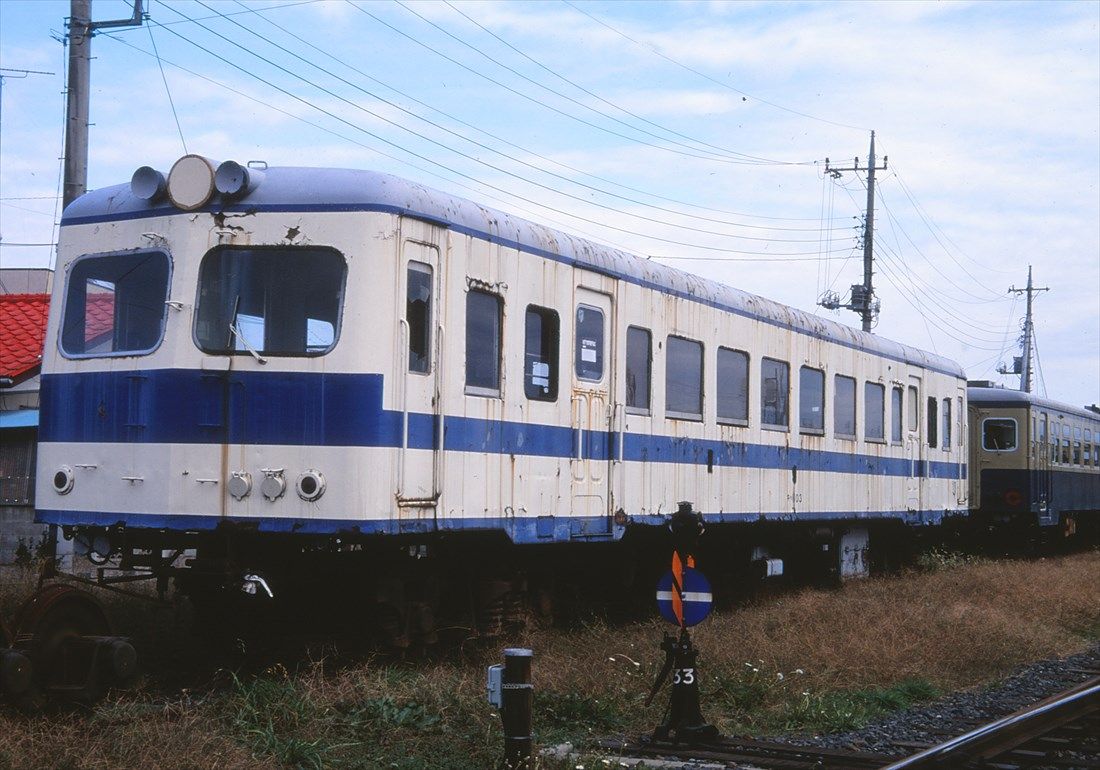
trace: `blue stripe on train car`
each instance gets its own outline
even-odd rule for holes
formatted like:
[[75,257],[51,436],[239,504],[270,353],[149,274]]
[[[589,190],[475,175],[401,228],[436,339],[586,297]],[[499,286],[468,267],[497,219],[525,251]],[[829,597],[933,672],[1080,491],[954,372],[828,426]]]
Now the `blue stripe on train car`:
[[[44,443],[148,443],[384,447],[402,447],[403,413],[382,408],[383,379],[381,374],[257,372],[208,372],[186,369],[43,375],[41,385],[42,415],[39,440]],[[620,458],[617,434],[606,431],[578,431],[571,427],[447,415],[443,419],[443,447],[449,451],[569,458],[579,450],[586,459],[759,468],[778,468],[860,475],[949,479],[966,477],[966,464],[727,441],[624,432]],[[438,434],[438,416],[411,412],[407,416],[407,447],[434,450]]]
[[[228,523],[262,533],[282,533],[320,535],[358,534],[367,535],[393,535],[450,532],[505,531],[515,544],[559,542],[581,539],[603,540],[620,538],[625,530],[623,525],[608,526],[609,516],[470,517],[426,518],[417,520],[375,519],[240,517],[199,514],[178,514],[56,510],[44,509],[36,511],[35,522],[65,526],[128,527],[138,529],[208,532]],[[849,511],[811,511],[796,513],[787,510],[762,513],[702,513],[704,521],[710,524],[749,524],[761,522],[881,520],[890,519],[916,525],[937,523],[958,512],[941,510]],[[654,514],[628,517],[631,524],[665,526],[668,517]]]

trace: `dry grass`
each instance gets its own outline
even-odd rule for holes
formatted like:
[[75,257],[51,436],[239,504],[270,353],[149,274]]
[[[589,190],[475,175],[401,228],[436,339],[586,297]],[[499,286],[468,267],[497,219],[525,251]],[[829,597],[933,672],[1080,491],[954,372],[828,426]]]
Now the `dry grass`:
[[[834,591],[804,590],[713,617],[697,629],[706,716],[727,732],[839,729],[942,690],[975,685],[1002,676],[1024,662],[1076,652],[1100,639],[1100,551],[1054,559],[971,563],[942,570],[865,581]],[[97,768],[156,767],[489,767],[500,745],[499,719],[483,698],[484,667],[500,654],[494,649],[453,662],[407,665],[377,660],[337,668],[325,660],[305,662],[293,674],[278,666],[258,676],[235,678],[201,696],[176,691],[168,698],[147,687],[85,712],[28,718],[0,711],[0,768],[45,767]],[[664,627],[655,621],[611,627],[598,621],[571,631],[535,628],[518,641],[535,649],[536,729],[543,744],[566,740],[579,744],[594,735],[649,730],[659,721],[663,698],[647,710],[642,704],[658,665],[657,648]]]

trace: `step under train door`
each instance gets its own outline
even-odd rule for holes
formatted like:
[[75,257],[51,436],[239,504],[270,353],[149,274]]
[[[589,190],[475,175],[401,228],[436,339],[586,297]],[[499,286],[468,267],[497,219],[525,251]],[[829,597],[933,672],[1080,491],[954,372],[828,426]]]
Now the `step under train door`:
[[441,305],[439,248],[430,242],[409,237],[409,230],[430,229],[429,224],[403,219],[401,260],[397,278],[399,321],[399,341],[396,368],[397,401],[401,414],[401,441],[396,472],[396,497],[400,529],[417,532],[434,526],[439,493],[439,480],[442,449],[441,356],[443,309]]

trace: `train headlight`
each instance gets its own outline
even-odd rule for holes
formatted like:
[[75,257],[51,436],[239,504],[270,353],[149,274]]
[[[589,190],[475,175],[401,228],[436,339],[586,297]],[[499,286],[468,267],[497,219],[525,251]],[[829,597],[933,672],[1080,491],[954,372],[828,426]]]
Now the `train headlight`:
[[215,169],[211,161],[199,155],[189,154],[177,160],[169,173],[167,184],[168,197],[176,207],[186,211],[192,211],[200,208],[209,202],[215,192]]
[[326,484],[323,474],[318,471],[310,469],[302,473],[298,478],[296,484],[296,491],[300,498],[306,501],[314,501],[321,497],[324,493]]
[[56,470],[52,480],[53,487],[57,493],[63,495],[69,493],[73,488],[75,481],[75,476],[73,470],[68,466],[62,466]]
[[219,165],[215,173],[214,182],[217,192],[228,198],[235,198],[242,197],[256,187],[262,179],[262,171],[242,165],[234,161],[225,161]]
[[135,197],[151,202],[163,196],[166,189],[167,182],[163,173],[148,166],[143,166],[135,171],[131,180],[131,191]]

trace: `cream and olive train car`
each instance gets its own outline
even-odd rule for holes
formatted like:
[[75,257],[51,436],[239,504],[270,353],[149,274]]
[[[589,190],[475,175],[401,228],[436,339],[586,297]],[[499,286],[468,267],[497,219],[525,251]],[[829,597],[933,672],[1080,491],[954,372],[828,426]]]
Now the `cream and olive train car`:
[[1096,529],[1100,524],[1100,413],[1042,398],[1029,393],[995,387],[990,383],[973,383],[968,391],[971,431],[971,496],[974,520],[981,525],[993,525],[1016,537],[1040,529],[1063,536],[1075,535],[1079,527]]
[[[777,571],[792,542],[805,541],[847,575],[862,573],[875,531],[931,524],[967,510],[965,378],[955,363],[672,268],[583,240],[388,175],[354,170],[249,167],[186,155],[166,175],[144,166],[130,183],[90,192],[65,209],[43,370],[38,520],[61,526],[92,559],[173,574],[188,591],[240,587],[278,594],[302,579],[327,579],[337,563],[359,582],[361,569],[400,577],[406,560],[424,574],[434,562],[463,577],[481,578],[505,566],[560,575],[609,561],[663,526],[680,501],[690,501],[708,525],[707,541],[722,559],[753,558]],[[180,549],[197,549],[184,568],[168,559]]]

